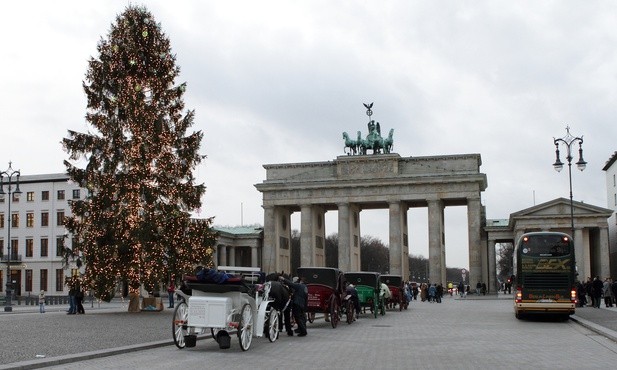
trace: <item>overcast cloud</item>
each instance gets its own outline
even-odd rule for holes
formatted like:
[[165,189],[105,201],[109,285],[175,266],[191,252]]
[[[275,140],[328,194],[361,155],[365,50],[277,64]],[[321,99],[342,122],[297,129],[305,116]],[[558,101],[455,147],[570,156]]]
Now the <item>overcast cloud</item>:
[[[262,164],[333,160],[343,153],[342,131],[367,133],[364,103],[374,102],[374,117],[385,131],[394,128],[394,151],[404,157],[449,154],[480,153],[489,185],[482,198],[489,218],[508,218],[511,213],[559,197],[569,197],[567,170],[557,173],[552,168],[554,157],[553,137],[564,137],[566,124],[577,137],[583,135],[587,170],[573,173],[574,199],[607,208],[605,174],[601,169],[615,150],[617,43],[615,3],[606,1],[583,2],[575,1],[216,1],[144,1],[171,41],[181,72],[178,82],[187,81],[186,108],[196,110],[195,129],[205,131],[202,153],[208,156],[195,174],[208,187],[200,217],[215,216],[215,225],[263,224],[261,195],[253,186],[266,178]],[[130,2],[124,1],[40,1],[5,2],[0,13],[0,78],[1,170],[7,169],[9,159],[24,175],[64,172],[63,160],[67,157],[59,142],[70,130],[87,131],[84,118],[86,101],[82,88],[89,56],[96,56],[96,45],[101,37],[106,38],[111,24]],[[466,207],[446,208],[446,246],[448,267],[468,267]],[[410,210],[410,253],[428,256],[426,209]],[[362,233],[387,241],[387,210],[362,212]],[[327,213],[328,234],[336,231],[336,212]],[[299,226],[299,215],[294,215],[293,223]]]

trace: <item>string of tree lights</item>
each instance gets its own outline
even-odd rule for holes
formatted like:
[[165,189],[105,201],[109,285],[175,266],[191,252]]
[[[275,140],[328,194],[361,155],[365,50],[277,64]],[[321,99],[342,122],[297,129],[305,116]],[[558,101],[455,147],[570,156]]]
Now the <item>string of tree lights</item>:
[[204,184],[195,184],[193,170],[205,158],[198,153],[203,135],[201,131],[188,132],[194,121],[194,110],[184,112],[185,83],[175,84],[180,71],[170,47],[170,41],[145,7],[128,6],[112,25],[107,38],[101,38],[97,47],[99,57],[91,57],[83,86],[87,97],[86,121],[93,129],[86,133],[70,131],[63,141],[63,147],[69,155],[65,165],[72,180],[88,190],[88,197],[71,203],[72,216],[66,219],[66,228],[73,239],[72,248],[66,250],[67,258],[80,258],[86,266],[82,284],[93,290],[98,299],[110,300],[119,280],[126,282],[131,293],[136,293],[141,285],[150,290],[193,269],[196,264],[210,265],[215,237],[211,227],[212,219],[191,219],[190,212],[200,207],[205,188]]

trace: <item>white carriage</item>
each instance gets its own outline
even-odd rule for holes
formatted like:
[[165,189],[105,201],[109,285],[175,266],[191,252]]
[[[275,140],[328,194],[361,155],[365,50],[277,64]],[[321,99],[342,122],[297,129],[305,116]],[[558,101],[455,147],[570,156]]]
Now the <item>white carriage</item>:
[[230,347],[230,333],[236,331],[241,349],[245,351],[249,349],[253,338],[265,336],[272,342],[277,340],[279,333],[279,313],[270,304],[275,301],[269,298],[270,283],[258,284],[260,269],[251,267],[218,266],[218,271],[233,274],[238,277],[231,282],[220,284],[195,281],[185,281],[187,288],[191,290],[189,294],[177,289],[176,294],[181,297],[175,309],[173,317],[173,336],[175,345],[179,348],[195,347],[198,334],[206,334],[208,329],[222,350]]

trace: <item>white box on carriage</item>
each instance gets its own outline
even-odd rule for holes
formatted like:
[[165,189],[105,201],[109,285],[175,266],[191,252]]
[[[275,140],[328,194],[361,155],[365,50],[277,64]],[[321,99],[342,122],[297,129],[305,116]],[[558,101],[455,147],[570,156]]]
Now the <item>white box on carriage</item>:
[[227,327],[227,318],[232,309],[232,299],[228,297],[194,296],[190,296],[188,304],[188,322],[189,326],[204,327],[223,328]]

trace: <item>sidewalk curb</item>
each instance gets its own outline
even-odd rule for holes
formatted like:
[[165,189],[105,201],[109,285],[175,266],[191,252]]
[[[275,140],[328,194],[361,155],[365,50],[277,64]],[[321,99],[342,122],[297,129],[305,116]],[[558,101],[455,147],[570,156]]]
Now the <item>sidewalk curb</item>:
[[59,365],[100,358],[144,350],[152,349],[172,345],[174,345],[173,340],[164,340],[160,341],[146,343],[121,347],[118,347],[82,353],[48,358],[37,360],[31,360],[13,363],[5,365],[0,365],[0,369],[35,369]]
[[575,322],[582,326],[587,328],[617,343],[617,332],[594,323],[585,319],[579,317],[574,314],[570,316],[570,319]]

